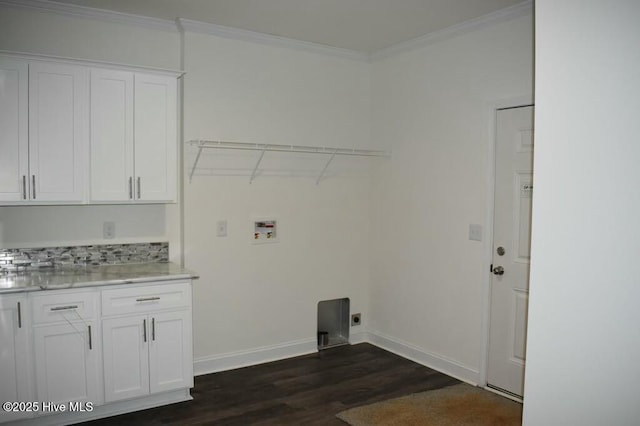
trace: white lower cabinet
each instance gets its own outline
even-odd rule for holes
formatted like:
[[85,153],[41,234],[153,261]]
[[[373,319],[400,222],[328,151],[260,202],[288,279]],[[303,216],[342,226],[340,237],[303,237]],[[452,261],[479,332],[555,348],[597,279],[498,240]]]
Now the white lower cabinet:
[[193,387],[191,289],[190,283],[172,284],[103,290],[102,295],[102,326],[104,354],[105,400],[109,402],[179,389]]
[[191,338],[191,312],[186,310],[170,312],[160,312],[149,315],[137,315],[118,318],[108,318],[103,320],[104,363],[105,383],[105,401],[110,402],[193,386]]
[[191,311],[178,311],[154,314],[151,318],[152,336],[149,348],[150,393],[156,393],[182,388],[189,388],[193,386],[193,368]]
[[99,386],[100,380],[98,359],[100,347],[95,336],[96,327],[94,321],[85,321],[43,326],[34,328],[34,341],[36,376],[37,400],[51,402],[58,404],[70,402],[89,402],[99,406]]
[[[23,402],[32,401],[29,383],[28,342],[29,317],[27,307],[27,297],[23,295],[5,295],[0,297],[0,401]],[[28,412],[15,412],[0,410],[0,422],[13,420],[30,416]]]
[[38,293],[32,297],[34,355],[36,391],[37,400],[59,404],[70,402],[90,402],[96,405],[100,403],[100,392],[101,376],[100,371],[101,347],[97,332],[97,302],[98,294],[92,290],[79,292],[55,291]]
[[102,321],[104,354],[104,373],[105,400],[108,402],[147,395],[149,391],[149,372],[148,343],[145,339],[147,315],[130,317],[105,319]]
[[[72,401],[77,404],[88,403],[98,411],[87,418],[87,413],[63,413],[56,422],[64,423],[80,421],[190,399],[188,388],[193,387],[192,322],[191,281],[170,281],[87,288],[80,290],[54,290],[20,294],[0,294],[0,397],[2,401],[25,402],[38,401],[69,408]],[[41,409],[31,412],[15,413],[0,411],[0,423],[52,413]],[[24,419],[37,425],[42,418]]]

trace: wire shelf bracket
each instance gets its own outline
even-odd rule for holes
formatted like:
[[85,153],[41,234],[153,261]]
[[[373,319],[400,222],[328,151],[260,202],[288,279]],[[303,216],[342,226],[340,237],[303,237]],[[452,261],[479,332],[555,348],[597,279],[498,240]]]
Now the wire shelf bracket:
[[201,140],[191,140],[186,143],[193,145],[199,148],[189,174],[189,182],[193,181],[192,180],[203,150],[206,149],[219,149],[242,150],[259,151],[260,153],[252,172],[249,183],[252,183],[258,174],[259,167],[266,152],[303,153],[329,155],[327,162],[315,181],[317,186],[324,176],[329,166],[336,156],[382,157],[390,157],[391,153],[387,151],[328,147],[300,146],[290,145],[262,144],[239,142],[232,142]]

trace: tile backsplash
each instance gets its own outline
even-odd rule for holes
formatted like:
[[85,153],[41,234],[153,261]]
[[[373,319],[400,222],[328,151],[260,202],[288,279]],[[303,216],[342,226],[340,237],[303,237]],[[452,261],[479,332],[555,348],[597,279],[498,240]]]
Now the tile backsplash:
[[39,270],[45,268],[56,268],[74,266],[89,266],[115,264],[146,263],[153,262],[167,262],[169,254],[169,242],[157,242],[155,243],[118,244],[36,248],[0,249],[0,273],[5,272]]

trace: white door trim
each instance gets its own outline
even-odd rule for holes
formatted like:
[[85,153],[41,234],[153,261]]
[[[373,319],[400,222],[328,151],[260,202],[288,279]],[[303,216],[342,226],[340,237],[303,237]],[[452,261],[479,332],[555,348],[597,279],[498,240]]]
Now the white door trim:
[[482,320],[481,327],[482,333],[479,376],[479,385],[483,387],[487,386],[487,372],[489,345],[489,332],[491,285],[491,277],[489,273],[490,266],[492,262],[493,240],[495,189],[495,175],[496,115],[498,110],[502,109],[534,105],[534,94],[527,94],[516,97],[491,100],[486,103],[484,109],[485,122],[487,123],[488,144],[487,155],[487,177],[485,185],[486,194],[485,205],[485,214],[483,251],[482,288]]

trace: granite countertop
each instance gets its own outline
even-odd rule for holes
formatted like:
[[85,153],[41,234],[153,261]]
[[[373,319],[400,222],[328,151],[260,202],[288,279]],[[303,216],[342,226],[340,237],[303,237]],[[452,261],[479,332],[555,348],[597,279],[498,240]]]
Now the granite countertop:
[[37,271],[4,273],[0,275],[0,294],[5,293],[61,289],[83,287],[150,282],[157,281],[183,279],[194,279],[199,278],[196,274],[171,262],[161,263],[150,263],[71,267],[56,269],[45,269]]

